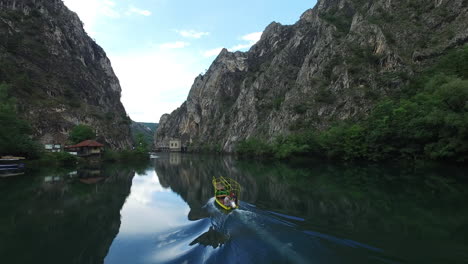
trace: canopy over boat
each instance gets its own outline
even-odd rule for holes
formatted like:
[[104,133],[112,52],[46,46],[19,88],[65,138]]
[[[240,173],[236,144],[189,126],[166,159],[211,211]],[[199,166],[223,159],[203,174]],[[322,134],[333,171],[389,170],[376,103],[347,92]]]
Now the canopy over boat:
[[235,209],[239,207],[239,202],[240,198],[241,188],[240,184],[234,180],[230,178],[220,176],[222,177],[216,178],[213,177],[212,181],[214,189],[214,196],[216,203],[226,210],[230,210]]

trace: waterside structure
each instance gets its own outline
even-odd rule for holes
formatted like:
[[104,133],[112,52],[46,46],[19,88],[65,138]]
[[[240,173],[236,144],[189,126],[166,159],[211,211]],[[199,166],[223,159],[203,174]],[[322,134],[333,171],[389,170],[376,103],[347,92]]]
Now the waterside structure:
[[65,147],[65,151],[66,151],[71,154],[81,157],[101,157],[102,153],[103,153],[104,145],[96,141],[92,140],[86,140],[84,141],[79,143],[75,145]]
[[155,151],[158,152],[187,152],[188,148],[188,147],[183,144],[181,139],[177,138],[173,138],[166,142],[162,142],[156,145]]

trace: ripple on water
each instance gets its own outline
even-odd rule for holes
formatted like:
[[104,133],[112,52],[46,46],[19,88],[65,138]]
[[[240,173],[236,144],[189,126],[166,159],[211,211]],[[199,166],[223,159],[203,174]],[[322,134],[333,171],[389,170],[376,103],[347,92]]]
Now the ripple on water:
[[[154,247],[151,253],[141,263],[343,263],[343,257],[337,257],[336,251],[339,247],[365,250],[371,253],[381,253],[380,249],[347,239],[343,239],[312,231],[300,230],[295,223],[289,220],[302,221],[299,218],[269,211],[262,211],[255,208],[246,203],[241,203],[240,209],[228,213],[215,205],[213,197],[202,208],[207,211],[209,217],[195,221],[189,221],[185,224],[155,235],[152,242]],[[386,260],[382,256],[369,254],[365,259]]]
[[[302,182],[293,182],[289,187],[284,175],[295,174],[295,169],[282,168],[277,176],[268,175],[268,167],[255,170],[255,166],[251,173],[238,169],[235,164],[225,160],[200,160],[195,157],[175,156],[169,159],[158,158],[155,162],[155,168],[134,178],[131,192],[121,212],[122,224],[118,235],[113,242],[104,262],[109,263],[321,263],[403,263],[395,255],[407,260],[407,252],[393,242],[402,240],[397,236],[390,236],[387,229],[379,229],[384,221],[368,227],[375,220],[381,220],[373,214],[382,208],[379,203],[373,204],[374,196],[392,203],[393,191],[380,190],[375,193],[367,194],[359,189],[359,185],[353,187],[358,191],[350,192],[345,184],[341,184],[335,170],[330,176],[317,169],[306,175],[320,188],[300,190]],[[214,174],[227,175],[237,176],[245,188],[244,196],[246,201],[258,201],[254,204],[241,201],[239,209],[227,212],[217,206],[213,198],[208,198],[212,192],[211,179]],[[394,210],[399,210],[399,203],[390,204]],[[418,253],[414,259],[419,260],[425,257]],[[301,210],[307,212],[299,216],[290,214],[300,214]],[[293,210],[287,210],[293,205],[298,206]],[[266,170],[263,178],[258,174]],[[303,170],[296,178],[303,177]],[[306,186],[311,186],[312,182],[307,182]],[[381,231],[374,234],[368,231]],[[404,216],[406,211],[400,211]],[[372,170],[365,175],[375,172]]]

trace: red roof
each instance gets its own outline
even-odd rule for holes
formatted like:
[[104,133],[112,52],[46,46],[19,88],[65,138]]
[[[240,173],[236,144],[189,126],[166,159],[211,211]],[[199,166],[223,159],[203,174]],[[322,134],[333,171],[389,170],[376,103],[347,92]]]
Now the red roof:
[[104,147],[104,145],[93,140],[86,140],[84,141],[79,143],[75,145],[69,146],[67,146],[67,148],[71,148],[86,147]]

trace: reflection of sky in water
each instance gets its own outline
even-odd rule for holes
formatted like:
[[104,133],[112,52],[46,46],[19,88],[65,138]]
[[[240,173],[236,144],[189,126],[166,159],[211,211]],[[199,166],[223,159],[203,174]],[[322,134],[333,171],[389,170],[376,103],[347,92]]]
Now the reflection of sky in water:
[[[111,245],[109,252],[105,260],[106,263],[144,263],[148,256],[143,256],[159,246],[154,243],[160,236],[167,235],[167,230],[172,230],[189,222],[187,216],[190,209],[180,196],[169,189],[162,187],[154,170],[147,170],[143,175],[136,174],[132,182],[131,192],[124,205],[121,211],[121,224],[119,233]],[[139,256],[143,258],[138,261]]]
[[160,184],[157,176],[154,170],[149,170],[143,175],[136,175],[133,180],[131,191],[121,212],[122,221],[119,235],[127,236],[145,234],[152,232],[157,232],[180,225],[186,221],[188,213],[190,209],[180,196],[168,189],[163,188]]
[[232,263],[358,263],[375,263],[369,259],[379,257],[380,249],[353,241],[317,232],[299,229],[292,221],[301,222],[305,219],[256,209],[253,205],[241,202],[241,209],[226,214],[214,205],[214,198],[210,199],[204,207],[208,217],[195,221],[188,221],[190,208],[183,199],[169,188],[162,187],[154,170],[148,170],[143,174],[134,176],[130,194],[121,211],[121,224],[119,233],[114,240],[104,261],[106,263],[223,263],[227,264]]

